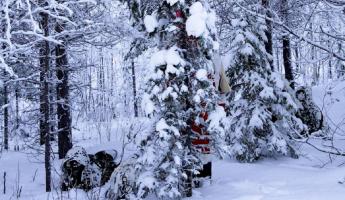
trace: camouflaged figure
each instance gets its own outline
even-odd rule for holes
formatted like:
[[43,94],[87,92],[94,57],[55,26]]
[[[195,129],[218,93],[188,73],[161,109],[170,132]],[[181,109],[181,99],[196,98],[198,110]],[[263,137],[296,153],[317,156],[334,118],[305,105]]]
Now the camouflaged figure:
[[83,189],[83,188],[86,184],[84,179],[86,178],[84,173],[84,175],[83,176],[83,172],[90,164],[90,159],[85,149],[80,147],[76,147],[72,149],[67,153],[66,158],[62,165],[63,178],[62,181],[61,188],[63,191],[67,191],[68,189],[75,188],[79,188]]
[[87,191],[93,188],[104,185],[110,178],[111,174],[118,165],[114,162],[117,156],[117,151],[101,151],[93,155],[87,153],[85,149],[81,147],[75,147],[68,152],[65,160],[62,166],[63,177],[61,187],[62,191],[66,191],[72,188],[78,188]]
[[323,114],[318,106],[313,102],[312,97],[312,93],[311,88],[303,87],[299,87],[296,92],[296,98],[301,102],[302,108],[298,111],[297,115],[303,122],[308,128],[308,133],[304,132],[301,134],[304,136],[309,135],[320,130],[322,130],[325,126],[324,118]]

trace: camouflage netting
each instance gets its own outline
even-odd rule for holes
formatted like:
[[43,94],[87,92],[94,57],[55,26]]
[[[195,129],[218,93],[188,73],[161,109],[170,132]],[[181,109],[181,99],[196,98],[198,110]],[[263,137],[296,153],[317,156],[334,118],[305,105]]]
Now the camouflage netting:
[[80,147],[75,147],[68,152],[65,160],[62,165],[63,179],[62,177],[61,190],[65,191],[72,188],[84,189],[83,190],[87,191],[93,188],[104,185],[109,179],[111,175],[114,170],[118,165],[115,160],[117,157],[117,153],[115,150],[111,151],[101,151],[94,154],[88,154],[84,148]]

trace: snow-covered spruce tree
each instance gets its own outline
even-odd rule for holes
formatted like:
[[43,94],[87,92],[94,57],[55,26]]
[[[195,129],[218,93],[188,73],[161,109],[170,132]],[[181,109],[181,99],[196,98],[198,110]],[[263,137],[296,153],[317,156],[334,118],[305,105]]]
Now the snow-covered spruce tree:
[[117,179],[113,188],[114,195],[121,196],[122,188],[127,188],[121,180],[126,176],[125,183],[131,182],[131,198],[144,198],[148,195],[154,195],[161,199],[179,199],[185,194],[184,181],[193,173],[202,166],[199,152],[191,146],[191,141],[194,136],[191,131],[190,125],[194,121],[199,122],[199,116],[203,113],[209,113],[209,119],[206,126],[212,138],[213,150],[219,153],[224,152],[221,144],[223,132],[221,119],[225,118],[225,110],[217,105],[217,97],[212,78],[213,72],[213,64],[211,60],[214,52],[218,47],[215,30],[215,16],[206,1],[184,0],[167,0],[147,2],[147,1],[128,1],[136,25],[140,30],[144,30],[149,37],[156,42],[157,51],[152,57],[150,64],[154,71],[148,83],[147,92],[143,100],[145,112],[155,120],[154,129],[151,133],[144,137],[138,147],[138,152],[133,160],[128,162],[117,170],[113,176]]
[[[296,156],[291,139],[302,132],[305,127],[301,121],[295,115],[300,105],[298,104],[288,83],[281,75],[272,71],[270,67],[269,60],[271,56],[265,51],[266,31],[265,20],[246,13],[240,9],[235,7],[234,18],[232,21],[232,35],[234,36],[231,41],[231,63],[227,73],[234,94],[229,98],[230,104],[230,127],[226,139],[230,146],[231,155],[238,160],[242,162],[252,162],[264,156],[287,155]],[[259,6],[254,6],[249,9],[254,10],[259,8]]]

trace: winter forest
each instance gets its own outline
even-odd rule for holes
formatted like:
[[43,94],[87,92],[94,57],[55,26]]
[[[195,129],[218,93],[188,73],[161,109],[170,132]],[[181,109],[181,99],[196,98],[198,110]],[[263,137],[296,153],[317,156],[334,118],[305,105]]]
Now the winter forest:
[[345,0],[0,0],[0,200],[137,200],[141,199],[158,200],[341,200],[345,199]]

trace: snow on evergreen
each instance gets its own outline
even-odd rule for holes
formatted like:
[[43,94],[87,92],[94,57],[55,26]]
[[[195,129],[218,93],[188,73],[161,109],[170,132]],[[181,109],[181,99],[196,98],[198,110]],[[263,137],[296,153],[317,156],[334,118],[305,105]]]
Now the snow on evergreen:
[[155,17],[156,16],[150,15],[146,15],[144,19],[144,23],[145,25],[146,31],[150,33],[153,32],[158,25],[158,23]]
[[267,39],[265,34],[266,26],[264,20],[243,12],[241,13],[233,13],[236,18],[232,20],[233,37],[231,47],[232,61],[227,72],[234,93],[229,100],[230,104],[230,128],[227,135],[227,141],[231,147],[231,156],[243,162],[252,162],[264,156],[281,155],[286,155],[295,156],[294,146],[291,140],[302,132],[305,128],[302,122],[295,115],[300,105],[293,95],[295,94],[281,75],[272,71],[269,64],[269,56],[265,49],[264,43]]
[[186,30],[189,36],[192,36],[199,37],[204,34],[208,35],[208,29],[215,29],[215,24],[216,20],[215,13],[211,11],[206,11],[202,4],[202,3],[197,1],[191,6],[189,11],[190,13],[190,18],[189,16],[186,22]]
[[[143,107],[155,122],[155,131],[144,138],[138,147],[135,162],[131,164],[135,171],[136,180],[131,180],[134,189],[132,194],[138,198],[144,198],[151,193],[162,199],[177,199],[183,195],[184,181],[187,177],[186,171],[195,171],[201,167],[200,153],[192,147],[190,142],[193,135],[189,127],[191,121],[197,121],[201,113],[211,113],[210,118],[207,123],[212,134],[215,152],[223,152],[217,148],[223,148],[218,141],[225,136],[221,120],[225,118],[224,109],[217,106],[218,99],[211,77],[214,72],[212,60],[213,52],[217,43],[216,33],[214,24],[208,25],[208,14],[212,13],[206,1],[161,1],[154,12],[159,22],[158,26],[152,26],[151,16],[144,16],[145,25],[148,32],[153,31],[153,27],[158,28],[153,38],[157,40],[159,50],[151,56],[150,65],[154,67],[154,71],[147,85],[147,93],[144,98]],[[121,173],[120,169],[115,176]],[[122,186],[112,186],[117,188]]]
[[263,0],[259,1],[235,0],[27,0],[0,0],[0,199],[54,199],[157,200],[188,199],[192,200],[221,199],[239,200],[266,199],[291,200],[295,199],[332,200],[344,199],[344,184],[345,106],[344,8],[340,0],[312,1]]

